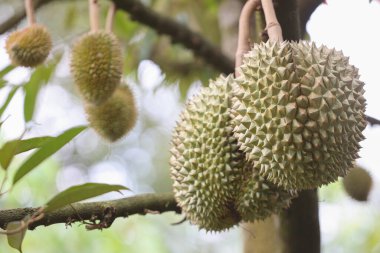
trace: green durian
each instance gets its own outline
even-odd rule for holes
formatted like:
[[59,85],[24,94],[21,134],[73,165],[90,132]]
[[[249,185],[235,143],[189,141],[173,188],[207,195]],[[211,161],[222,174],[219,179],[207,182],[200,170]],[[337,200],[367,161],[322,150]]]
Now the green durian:
[[239,147],[246,155],[247,160],[254,163],[263,177],[282,188],[298,190],[314,188],[337,180],[338,176],[344,176],[352,166],[354,160],[358,158],[359,142],[364,139],[362,132],[366,126],[365,111],[365,103],[363,84],[358,78],[358,69],[348,63],[348,59],[339,51],[322,46],[317,48],[314,43],[304,42],[285,42],[279,43],[270,42],[258,44],[244,56],[242,65],[238,70],[239,75],[234,86],[232,104],[234,135],[237,139]]
[[350,197],[358,201],[367,201],[370,191],[372,187],[372,180],[371,176],[368,172],[368,171],[358,166],[354,166],[349,172],[343,179],[343,185],[345,190]]
[[94,105],[89,103],[84,107],[87,114],[90,125],[98,134],[109,141],[113,142],[119,139],[129,132],[135,125],[137,118],[137,111],[133,94],[128,86],[119,86],[110,98],[100,105]]
[[95,32],[91,32],[81,37],[75,44],[72,50],[71,65],[71,71],[73,75],[75,83],[85,101],[95,104],[100,104],[107,100],[113,93],[120,82],[122,74],[122,51],[116,37],[111,33],[103,31],[99,31]]
[[209,87],[201,89],[200,93],[192,98],[187,104],[185,109],[181,114],[173,133],[170,164],[171,168],[171,176],[174,181],[173,188],[176,200],[189,221],[208,231],[221,231],[232,227],[242,221],[250,221],[263,218],[280,209],[288,206],[290,199],[293,195],[283,190],[273,189],[271,184],[266,184],[263,178],[259,177],[251,164],[245,161],[244,154],[238,150],[237,142],[232,133],[232,128],[230,124],[230,101],[232,77],[220,77],[210,82]]
[[11,33],[7,39],[5,47],[8,54],[11,60],[12,64],[19,66],[30,67],[34,67],[43,63],[49,54],[52,47],[52,41],[50,35],[44,26],[35,24],[21,30]]

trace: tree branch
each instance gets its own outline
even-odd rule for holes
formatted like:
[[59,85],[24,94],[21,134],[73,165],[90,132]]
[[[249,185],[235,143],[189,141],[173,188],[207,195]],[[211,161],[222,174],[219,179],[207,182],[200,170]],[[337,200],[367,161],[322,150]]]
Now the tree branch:
[[[16,10],[13,16],[12,16],[4,22],[0,24],[0,34],[2,34],[6,32],[16,25],[22,20],[26,17],[26,11],[25,7],[23,7]],[[33,0],[35,10],[43,5],[53,1],[54,0],[35,0],[34,2]]]
[[117,8],[125,11],[129,13],[131,19],[146,25],[156,30],[160,34],[169,35],[173,43],[179,43],[187,48],[192,50],[196,55],[200,57],[220,71],[226,74],[232,73],[234,70],[234,62],[222,53],[220,49],[214,46],[207,40],[198,33],[192,31],[186,26],[166,17],[161,15],[147,7],[138,0],[112,0],[115,4]]
[[[99,228],[105,228],[110,226],[115,218],[122,217],[127,217],[136,214],[159,213],[173,211],[177,213],[182,213],[175,200],[173,193],[164,193],[160,194],[144,194],[126,198],[108,201],[97,202],[77,203],[45,214],[45,217],[29,225],[29,229],[33,229],[38,226],[44,225],[45,226],[60,223],[70,224],[74,222],[89,221],[109,222],[108,224],[104,224]],[[0,227],[4,229],[8,222],[22,220],[26,215],[35,213],[40,208],[20,208],[14,209],[0,210]]]
[[367,121],[371,126],[380,125],[380,120],[367,115],[366,116]]

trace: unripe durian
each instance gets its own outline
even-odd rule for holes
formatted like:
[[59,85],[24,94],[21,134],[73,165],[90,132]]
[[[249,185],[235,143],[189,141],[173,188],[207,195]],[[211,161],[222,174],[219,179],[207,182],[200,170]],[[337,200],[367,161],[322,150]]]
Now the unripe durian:
[[335,181],[340,176],[344,176],[358,156],[359,142],[364,139],[362,132],[366,125],[363,83],[358,78],[358,70],[348,63],[348,58],[338,51],[322,46],[317,48],[314,43],[304,42],[286,42],[278,43],[268,42],[257,45],[248,53],[244,56],[242,65],[238,70],[240,74],[236,81],[233,92],[232,107],[234,134],[242,151],[246,153],[247,160],[252,161],[259,170],[261,175],[271,182],[283,188],[299,190],[313,188]]
[[237,224],[242,220],[251,221],[264,218],[275,211],[288,206],[292,194],[282,190],[277,190],[270,184],[265,183],[263,178],[257,175],[252,165],[245,161],[243,153],[238,150],[237,142],[232,133],[232,128],[230,124],[230,100],[232,76],[226,78],[220,77],[215,81],[211,81],[208,88],[202,88],[199,94],[191,99],[182,113],[173,133],[170,164],[171,164],[171,176],[174,181],[173,188],[176,200],[187,218],[191,222],[208,231],[219,231],[227,229]]
[[370,174],[364,169],[358,166],[354,166],[349,172],[343,179],[344,190],[345,189],[349,196],[358,201],[367,201],[369,193],[371,189],[372,185],[372,179]]
[[13,32],[8,38],[5,46],[8,54],[13,64],[19,66],[30,67],[34,67],[38,65],[43,63],[49,54],[52,47],[52,43],[50,35],[44,26],[34,24],[22,30]]
[[103,31],[99,31],[86,34],[79,39],[73,47],[71,61],[71,71],[80,93],[87,102],[95,104],[100,104],[107,100],[113,93],[120,82],[122,74],[122,55],[121,48],[115,36],[111,33]]
[[86,104],[85,109],[90,125],[102,137],[112,142],[118,140],[130,131],[135,125],[137,117],[137,111],[133,94],[128,86],[119,86],[110,98],[100,105]]

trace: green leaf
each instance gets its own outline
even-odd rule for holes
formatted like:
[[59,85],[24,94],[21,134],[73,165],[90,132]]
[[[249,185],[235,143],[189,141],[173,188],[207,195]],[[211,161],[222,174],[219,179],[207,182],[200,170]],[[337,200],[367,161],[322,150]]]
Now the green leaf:
[[0,78],[2,78],[7,74],[12,71],[12,70],[16,67],[12,65],[8,65],[8,66],[1,70],[0,73]]
[[7,98],[3,105],[1,106],[0,111],[0,119],[2,115],[6,109],[12,99],[17,91],[19,87],[14,87],[9,93]]
[[2,148],[0,150],[0,164],[3,169],[6,170],[9,166],[15,154],[19,144],[18,141],[20,140],[15,140],[15,141],[8,143],[4,144]]
[[70,141],[85,129],[88,127],[86,126],[78,126],[80,127],[75,127],[68,130],[56,137],[53,137],[48,141],[43,144],[40,149],[33,153],[17,170],[13,179],[13,185],[15,184],[23,177],[46,159],[62,148],[64,145]]
[[80,185],[71,187],[62,192],[59,193],[49,201],[46,205],[45,211],[47,212],[52,211],[70,204],[90,198],[98,196],[113,191],[128,190],[130,189],[126,187],[121,185],[113,185],[98,183],[87,183]]
[[[27,226],[24,227],[26,228],[24,228],[18,232],[13,234],[8,234],[7,237],[8,242],[9,246],[17,250],[21,253],[22,253],[22,243],[25,236],[26,230],[27,230]],[[24,221],[12,221],[7,224],[6,230],[9,231],[16,230],[20,228],[26,222]]]
[[33,118],[36,102],[37,96],[42,86],[46,84],[49,80],[56,67],[57,63],[55,60],[54,62],[46,66],[41,66],[36,69],[31,76],[30,80],[24,86],[25,97],[24,100],[24,118],[25,122],[29,122]]
[[27,139],[23,139],[25,140],[18,139],[6,142],[0,149],[0,164],[5,171],[8,167],[14,156],[20,153],[28,151],[32,149],[38,148],[40,147],[45,143],[53,138],[54,137],[47,136],[43,136],[45,137],[38,137]]

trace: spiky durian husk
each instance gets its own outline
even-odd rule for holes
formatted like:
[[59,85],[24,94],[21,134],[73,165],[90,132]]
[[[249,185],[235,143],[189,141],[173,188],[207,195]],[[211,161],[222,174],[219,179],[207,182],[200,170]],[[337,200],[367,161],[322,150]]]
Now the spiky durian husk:
[[363,96],[363,84],[358,78],[358,70],[348,63],[348,58],[344,57],[342,53],[323,46],[318,48],[313,44],[306,42],[286,42],[278,43],[268,42],[259,44],[244,56],[243,63],[239,70],[240,75],[236,80],[232,109],[234,130],[234,135],[237,139],[241,150],[246,153],[246,158],[257,166],[261,174],[271,182],[286,189],[303,189],[314,188],[334,181],[340,176],[344,176],[352,165],[354,159],[358,157],[359,141],[364,139],[362,132],[366,125],[365,114],[365,100]]
[[245,175],[245,180],[243,183],[236,200],[237,209],[239,213],[244,221],[253,221],[265,219],[273,213],[277,213],[284,209],[289,207],[292,198],[297,196],[297,191],[287,191],[279,188],[266,180],[260,175],[256,169],[252,169],[249,173]]
[[87,102],[95,104],[100,104],[107,100],[112,94],[120,82],[122,73],[122,55],[121,48],[116,38],[113,34],[103,31],[99,31],[86,34],[77,41],[72,50],[71,65],[71,71],[80,93]]
[[343,179],[343,185],[345,190],[350,197],[358,201],[367,201],[370,191],[372,187],[372,180],[371,176],[368,171],[358,166],[354,166],[349,172]]
[[11,60],[12,64],[19,66],[30,67],[34,67],[38,65],[43,63],[49,54],[52,47],[52,43],[50,35],[44,26],[35,24],[26,28],[22,30],[13,32],[7,39],[5,47],[9,56]]
[[[256,181],[257,177],[252,177],[254,167],[245,161],[243,153],[238,150],[236,139],[232,135],[232,128],[230,124],[230,101],[232,76],[225,78],[219,77],[216,81],[212,81],[208,88],[202,88],[199,94],[191,99],[182,113],[173,134],[170,163],[171,167],[171,176],[174,181],[173,186],[176,200],[188,219],[199,227],[209,231],[219,231],[227,229],[237,224],[242,220],[253,220],[262,218],[267,214],[272,213],[279,206],[285,207],[282,201],[271,201],[277,198],[278,192],[268,197],[266,193],[272,194],[275,190],[271,192],[266,189],[262,192],[262,181]],[[248,203],[246,202],[248,196],[256,196]],[[253,205],[261,207],[248,211]],[[287,201],[291,196],[287,194]],[[243,205],[237,202],[244,201]],[[273,206],[266,204],[270,202]]]
[[135,125],[137,117],[137,111],[133,94],[128,86],[119,86],[110,98],[100,105],[86,104],[85,109],[90,125],[102,137],[112,142],[118,140],[130,131]]

